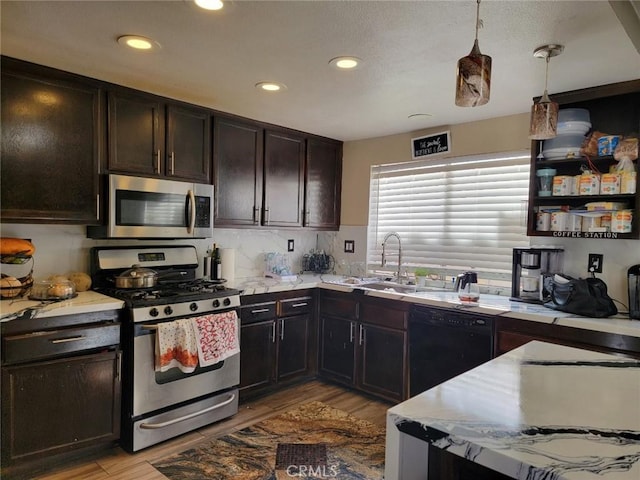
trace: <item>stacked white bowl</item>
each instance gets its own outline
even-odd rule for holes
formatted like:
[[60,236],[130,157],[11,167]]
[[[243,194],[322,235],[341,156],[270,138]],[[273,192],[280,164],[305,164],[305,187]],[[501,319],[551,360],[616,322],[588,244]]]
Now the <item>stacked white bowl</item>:
[[558,113],[557,136],[551,139],[544,141],[542,155],[548,160],[560,159],[576,157],[580,157],[580,149],[585,139],[585,135],[591,128],[589,110],[578,108],[568,108],[566,109],[560,109]]

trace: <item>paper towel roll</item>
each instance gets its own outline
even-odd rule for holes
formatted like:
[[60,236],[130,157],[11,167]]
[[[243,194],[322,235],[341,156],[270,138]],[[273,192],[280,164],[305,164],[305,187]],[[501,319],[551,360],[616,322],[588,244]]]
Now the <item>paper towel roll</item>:
[[220,251],[221,263],[221,267],[222,271],[221,273],[222,277],[228,281],[233,281],[235,278],[235,249],[231,248],[221,248]]

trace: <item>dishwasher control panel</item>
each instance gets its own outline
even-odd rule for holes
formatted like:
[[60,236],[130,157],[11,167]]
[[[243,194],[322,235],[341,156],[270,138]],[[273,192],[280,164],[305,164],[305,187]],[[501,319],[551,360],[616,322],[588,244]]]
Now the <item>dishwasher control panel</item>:
[[456,327],[479,328],[483,328],[492,329],[492,319],[479,314],[445,311],[432,308],[417,307],[411,311],[410,320],[411,321],[435,325]]

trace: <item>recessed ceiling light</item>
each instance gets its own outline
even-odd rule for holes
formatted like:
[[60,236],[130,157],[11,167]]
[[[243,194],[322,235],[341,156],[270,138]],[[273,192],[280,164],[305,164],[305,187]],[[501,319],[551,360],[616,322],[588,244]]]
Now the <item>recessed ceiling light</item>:
[[160,47],[160,44],[151,39],[142,36],[134,35],[126,35],[120,36],[117,40],[120,44],[139,50],[151,50]]
[[352,56],[342,56],[331,59],[329,62],[330,65],[334,67],[342,70],[346,70],[353,69],[357,67],[362,64],[362,60],[356,57]]
[[195,4],[201,8],[207,10],[218,10],[222,9],[224,5],[222,0],[194,0]]
[[255,85],[256,88],[267,91],[273,92],[283,90],[287,88],[284,84],[276,82],[260,82]]

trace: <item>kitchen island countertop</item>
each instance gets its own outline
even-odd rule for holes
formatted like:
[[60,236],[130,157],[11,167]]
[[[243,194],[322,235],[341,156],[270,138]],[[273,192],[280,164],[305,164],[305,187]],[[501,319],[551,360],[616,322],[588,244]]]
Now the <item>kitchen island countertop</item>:
[[[387,454],[385,478],[389,480],[424,478],[428,462],[427,444],[516,479],[582,480],[591,479],[637,480],[640,476],[640,362],[600,353],[534,341],[467,372],[389,409],[387,415]],[[416,449],[416,438],[424,450]]]

